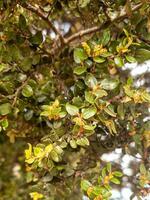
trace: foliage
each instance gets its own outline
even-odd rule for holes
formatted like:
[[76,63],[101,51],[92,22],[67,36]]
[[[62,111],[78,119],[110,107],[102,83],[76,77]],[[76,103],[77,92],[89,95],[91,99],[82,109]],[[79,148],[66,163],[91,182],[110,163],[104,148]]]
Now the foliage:
[[[150,121],[143,120],[149,115],[150,95],[145,87],[137,88],[134,84],[134,78],[126,77],[122,69],[126,63],[140,63],[150,58],[150,5],[148,0],[120,0],[114,1],[92,0],[41,0],[36,1],[24,0],[1,0],[0,5],[0,134],[0,144],[1,154],[0,165],[2,169],[2,181],[0,181],[0,195],[2,199],[25,200],[30,198],[34,200],[43,199],[47,200],[62,199],[77,200],[82,198],[84,192],[91,200],[110,199],[112,182],[119,188],[123,187],[123,182],[120,178],[122,174],[118,166],[114,166],[109,163],[105,163],[101,158],[103,154],[114,150],[118,147],[122,148],[123,154],[127,153],[134,156],[138,153],[141,157],[141,165],[134,175],[135,183],[132,187],[135,196],[139,198],[147,194],[147,186],[150,182],[148,168],[148,153],[150,145]],[[14,163],[20,166],[16,176]]]
[[82,180],[81,183],[81,187],[84,192],[85,190],[87,194],[90,199],[99,200],[103,199],[106,200],[110,198],[111,194],[110,189],[111,191],[111,188],[109,184],[112,183],[116,184],[120,184],[120,179],[119,181],[118,177],[122,177],[122,173],[118,171],[111,172],[111,165],[109,162],[106,167],[103,168],[101,172],[101,176],[98,177],[98,184],[95,186],[94,186],[87,180]]

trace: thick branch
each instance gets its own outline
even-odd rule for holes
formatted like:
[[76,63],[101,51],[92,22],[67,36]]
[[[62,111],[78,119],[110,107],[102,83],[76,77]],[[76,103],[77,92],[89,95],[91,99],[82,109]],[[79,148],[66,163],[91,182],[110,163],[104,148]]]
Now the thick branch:
[[47,15],[39,8],[37,8],[33,6],[30,4],[24,3],[26,4],[21,5],[28,10],[29,10],[33,12],[43,19],[51,28],[55,33],[57,35],[58,35],[62,43],[63,44],[67,43],[66,42],[64,38],[61,33],[60,33],[58,29],[56,29],[56,28],[53,24],[49,18],[49,15]]
[[[108,27],[109,25],[113,24],[113,23],[124,19],[128,17],[127,13],[124,10],[124,12],[113,20],[112,21],[108,20],[101,25],[99,26],[95,26],[91,28],[84,30],[81,31],[72,35],[66,39],[66,42],[67,44],[78,38],[82,37],[82,36],[94,33]],[[132,12],[133,12],[141,8],[143,4],[141,3],[138,4],[132,8]]]
[[102,29],[104,29],[104,28],[109,26],[111,22],[110,21],[106,21],[106,22],[99,26],[95,26],[91,28],[89,28],[85,30],[81,30],[81,31],[74,34],[67,38],[66,41],[67,44],[78,38],[80,38],[86,35],[88,35],[96,32]]
[[[45,13],[40,9],[33,6],[29,4],[24,4],[23,7],[35,13],[39,16],[45,21],[47,22],[52,29],[59,37],[61,41],[61,45],[55,45],[58,44],[58,40],[57,39],[54,43],[54,47],[50,52],[50,54],[54,55],[56,51],[60,48],[60,46],[62,47],[66,45],[68,45],[73,41],[86,35],[89,35],[105,29],[112,25],[116,22],[120,21],[128,17],[128,15],[124,9],[121,13],[121,14],[114,19],[112,20],[109,19],[105,22],[99,26],[95,26],[84,30],[82,30],[74,34],[67,38],[64,38],[59,31],[60,30],[57,30],[51,21]],[[132,12],[134,12],[142,7],[143,4],[141,3],[139,3],[132,8]]]

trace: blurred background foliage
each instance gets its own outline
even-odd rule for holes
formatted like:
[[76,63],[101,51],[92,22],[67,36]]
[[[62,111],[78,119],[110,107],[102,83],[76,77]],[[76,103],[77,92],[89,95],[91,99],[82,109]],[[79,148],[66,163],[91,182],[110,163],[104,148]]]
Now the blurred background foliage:
[[[149,166],[150,131],[149,111],[150,95],[150,70],[146,70],[141,74],[143,63],[150,59],[150,0],[118,0],[114,1],[92,0],[14,0],[0,0],[0,200],[22,200],[31,199],[36,200],[40,199],[51,200],[80,200],[87,197],[96,200],[117,199],[113,191],[121,191],[124,187],[129,186],[131,193],[131,199],[139,199],[148,198],[150,181]],[[115,152],[119,152],[119,156],[115,158]],[[118,199],[128,199],[124,195]],[[131,170],[125,171],[125,167]]]

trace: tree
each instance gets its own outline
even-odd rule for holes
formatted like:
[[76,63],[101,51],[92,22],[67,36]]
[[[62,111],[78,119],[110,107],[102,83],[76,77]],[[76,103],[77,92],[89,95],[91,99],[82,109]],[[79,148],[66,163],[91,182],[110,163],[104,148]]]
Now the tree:
[[[150,122],[146,118],[149,114],[150,95],[145,88],[135,88],[133,78],[124,75],[122,68],[126,63],[143,62],[150,59],[150,7],[149,0],[105,0],[31,0],[1,0],[0,5],[0,122],[0,140],[1,158],[0,162],[1,168],[0,195],[3,200],[13,199],[24,200],[31,198],[35,200],[42,199],[50,200],[55,199],[82,200],[83,194],[94,200],[111,199],[111,188],[115,183],[119,189],[123,186],[122,173],[119,165],[104,162],[100,157],[105,153],[110,152],[119,147],[122,151],[136,157],[137,152],[140,156],[140,166],[133,162],[134,172],[133,197],[136,196],[140,199],[148,194],[148,185],[150,181],[150,175],[148,169],[148,153],[150,145]],[[131,182],[129,176],[127,181]]]

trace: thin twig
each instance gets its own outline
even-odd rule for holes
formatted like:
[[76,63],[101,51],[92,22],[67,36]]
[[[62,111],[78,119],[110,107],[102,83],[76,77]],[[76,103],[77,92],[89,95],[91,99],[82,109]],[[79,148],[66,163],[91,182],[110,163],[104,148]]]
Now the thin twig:
[[30,75],[23,83],[20,87],[17,88],[15,93],[13,95],[14,97],[12,105],[14,107],[16,103],[18,96],[23,87],[26,85],[30,78]]
[[49,14],[47,15],[39,8],[37,8],[30,4],[26,3],[25,2],[22,6],[28,10],[32,11],[33,12],[43,19],[52,29],[55,33],[57,35],[58,35],[63,45],[64,44],[66,43],[66,42],[64,38],[60,32],[53,24],[49,18]]
[[29,80],[31,76],[31,74],[22,84],[21,86],[16,89],[15,93],[7,96],[2,94],[0,94],[0,101],[1,101],[6,98],[7,99],[13,99],[12,106],[15,106],[16,102],[20,92],[21,92],[22,88],[26,85]]

